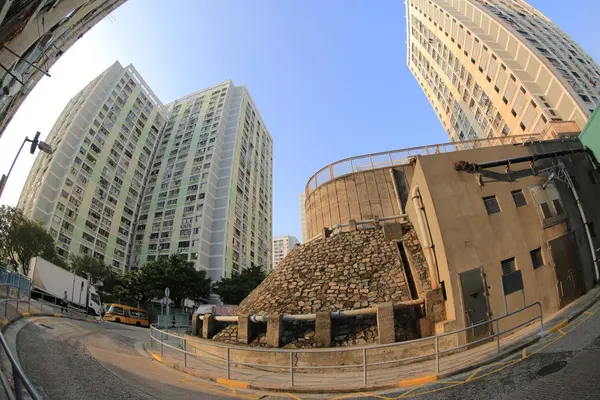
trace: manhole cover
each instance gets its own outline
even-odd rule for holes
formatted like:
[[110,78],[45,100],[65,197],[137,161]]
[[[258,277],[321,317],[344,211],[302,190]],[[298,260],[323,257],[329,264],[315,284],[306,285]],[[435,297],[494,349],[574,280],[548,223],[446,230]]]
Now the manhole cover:
[[541,368],[537,373],[540,376],[546,376],[556,372],[562,369],[567,365],[567,361],[561,361],[553,363],[552,363]]

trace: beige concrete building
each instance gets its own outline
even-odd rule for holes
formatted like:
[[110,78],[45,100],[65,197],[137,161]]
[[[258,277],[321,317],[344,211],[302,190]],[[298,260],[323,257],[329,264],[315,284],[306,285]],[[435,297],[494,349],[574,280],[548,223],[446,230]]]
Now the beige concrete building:
[[425,93],[450,138],[455,141],[542,132],[549,121],[574,121],[581,131],[598,102],[600,90],[600,69],[594,60],[576,43],[540,12],[521,0],[406,0],[407,39],[407,64]]
[[16,0],[0,2],[0,40],[3,44],[0,48],[0,62],[3,71],[0,80],[0,134],[2,133],[21,103],[41,78],[51,67],[71,46],[104,17],[125,2],[125,0]]
[[[328,166],[311,178],[307,187],[306,207],[310,233],[317,236],[326,227],[354,226],[349,221],[375,219],[393,221],[408,219],[415,227],[428,264],[433,288],[441,287],[445,295],[445,321],[436,323],[436,332],[448,332],[508,314],[539,301],[544,317],[552,314],[591,288],[599,280],[595,249],[600,247],[594,227],[600,225],[600,210],[595,206],[600,195],[599,176],[590,157],[577,138],[541,141],[515,136],[502,139],[506,145],[488,146],[492,139],[464,143],[479,149],[451,151],[463,146],[437,145],[350,158]],[[500,329],[526,321],[536,315],[537,309],[533,308],[501,321]],[[547,134],[561,137],[572,135],[572,123],[552,125]],[[480,329],[470,330],[465,339],[471,341],[493,333],[494,328],[486,324]],[[323,176],[322,171],[346,171],[346,174]],[[583,213],[579,210],[575,196],[580,197]],[[354,166],[351,170],[343,169],[347,162]]]

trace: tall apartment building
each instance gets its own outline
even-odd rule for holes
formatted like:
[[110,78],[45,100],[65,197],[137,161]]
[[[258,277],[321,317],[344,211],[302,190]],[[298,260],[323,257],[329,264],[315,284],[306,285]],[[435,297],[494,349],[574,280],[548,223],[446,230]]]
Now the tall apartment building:
[[302,237],[302,241],[305,242],[309,240],[308,234],[308,230],[306,218],[306,209],[305,205],[306,199],[306,194],[303,192],[300,196],[300,209],[301,221]]
[[58,253],[63,256],[82,253],[91,255],[118,269],[123,269],[126,264],[134,233],[134,225],[145,185],[146,173],[151,167],[153,153],[159,139],[160,129],[164,125],[166,110],[132,65],[123,68],[117,61],[89,84],[70,101],[55,124],[46,141],[54,148],[52,156],[41,152],[36,159],[27,180],[19,201],[19,206],[27,216],[40,221],[48,228],[56,240]]
[[0,49],[0,63],[3,67],[0,77],[0,135],[4,130],[19,106],[37,83],[56,61],[78,40],[97,23],[126,1],[123,0],[19,0],[17,1],[0,1],[0,42],[4,45]]
[[47,140],[56,150],[52,156],[38,155],[18,204],[27,215],[43,221],[57,239],[59,254],[82,253],[92,254],[117,268],[138,268],[146,262],[177,254],[195,263],[197,269],[206,269],[213,281],[253,264],[271,268],[272,168],[272,139],[245,86],[235,86],[228,81],[194,93],[163,107],[131,65],[124,69],[117,62],[74,98],[63,112]]
[[168,105],[170,116],[162,132],[158,148],[151,167],[136,231],[135,246],[131,267],[135,268],[148,261],[174,254],[179,254],[196,263],[197,268],[205,268],[213,281],[253,264],[270,268],[271,254],[272,176],[272,139],[245,86],[234,86],[230,80],[181,98]]
[[291,250],[299,244],[298,239],[293,236],[287,235],[273,238],[273,270],[280,263]]
[[406,0],[407,39],[407,64],[423,89],[450,138],[455,141],[541,132],[551,120],[575,121],[581,131],[600,98],[600,68],[584,50],[540,12],[521,0]]

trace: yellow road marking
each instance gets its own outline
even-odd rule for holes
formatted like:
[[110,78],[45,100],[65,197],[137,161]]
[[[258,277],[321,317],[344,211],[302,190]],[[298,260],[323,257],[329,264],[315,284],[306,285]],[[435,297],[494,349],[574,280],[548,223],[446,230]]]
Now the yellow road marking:
[[385,400],[393,400],[393,398],[389,397],[387,397],[370,393],[363,392],[359,392],[358,394],[370,397],[373,397]]
[[525,358],[527,358],[527,348],[523,348],[522,351],[522,356],[523,360]]
[[395,399],[397,399],[404,398],[411,393],[416,390],[424,386],[426,384],[424,383],[423,383],[405,392],[400,396]]
[[437,380],[437,376],[433,375],[431,375],[427,376],[399,381],[399,385],[400,387],[404,387],[416,385],[420,384],[424,384],[429,382],[433,382]]
[[154,353],[151,353],[151,356],[156,360],[160,362],[164,362],[163,361],[162,357]]
[[567,333],[561,329],[558,329],[558,333],[560,333],[562,335],[566,335]]
[[183,379],[184,380],[182,381],[187,383],[191,377],[190,373],[189,375],[188,373],[187,376]]
[[480,367],[476,369],[465,381],[466,382],[468,382],[472,380],[475,376],[482,368],[483,367]]
[[9,321],[7,319],[3,319],[5,320],[2,320],[2,325],[4,326],[8,325]]
[[586,311],[585,310],[585,314],[592,315],[596,314],[594,313],[596,312]]
[[567,325],[569,321],[568,320],[564,320],[548,330],[548,333],[554,333],[556,332]]
[[495,366],[509,364],[514,363],[517,361],[515,360],[507,360],[505,361],[500,361],[488,364],[485,366]]
[[217,378],[216,382],[230,387],[234,387],[242,389],[246,389],[248,387],[248,383],[246,382],[221,378]]
[[[226,391],[218,390],[208,387],[204,382],[192,381],[191,380],[185,383],[190,384],[201,386],[203,391],[207,391],[218,394],[231,396],[231,393]],[[259,399],[259,397],[251,395],[242,395],[234,394],[234,397],[246,399],[250,399],[257,400]]]
[[54,316],[55,317],[59,318],[63,316],[59,313],[55,313]]
[[284,393],[288,396],[294,399],[298,400],[302,400],[301,398],[297,396],[290,393]]
[[31,315],[29,312],[24,312],[20,314],[24,317],[27,317]]

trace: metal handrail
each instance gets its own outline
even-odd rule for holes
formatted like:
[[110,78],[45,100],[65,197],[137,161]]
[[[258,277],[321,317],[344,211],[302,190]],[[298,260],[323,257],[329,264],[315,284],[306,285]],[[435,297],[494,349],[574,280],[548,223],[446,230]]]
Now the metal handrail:
[[[150,346],[154,348],[154,341],[160,345],[161,356],[164,356],[164,346],[184,354],[184,368],[188,363],[188,357],[225,363],[228,379],[231,379],[232,366],[239,366],[263,368],[268,368],[290,372],[290,385],[294,387],[294,370],[362,368],[364,386],[368,381],[368,367],[410,362],[435,359],[435,373],[440,374],[440,356],[453,353],[478,343],[488,342],[492,339],[496,339],[497,345],[497,353],[500,353],[501,345],[501,336],[538,320],[540,321],[540,333],[543,334],[544,330],[542,307],[539,302],[535,302],[520,309],[493,319],[468,326],[464,328],[434,336],[407,341],[385,344],[337,348],[305,349],[279,349],[233,345],[223,343],[204,341],[202,345],[226,350],[227,358],[212,354],[208,357],[188,350],[188,345],[208,355],[207,351],[203,350],[192,344],[188,344],[188,338],[183,336],[158,329],[155,324],[150,324]],[[294,360],[298,362],[300,354],[317,353],[353,352],[362,352],[364,362],[356,364],[294,366]],[[378,349],[405,346],[426,341],[434,341],[434,351],[414,356],[382,361],[368,361],[367,352]],[[263,353],[289,354],[290,365],[281,365],[259,364],[231,360],[230,354],[232,350]],[[478,327],[495,324],[494,333],[474,341],[450,348],[440,349],[440,339],[446,337],[463,333]],[[532,318],[502,331],[498,328],[500,321],[535,307],[538,309],[538,314]],[[178,347],[165,341],[170,338],[178,339],[180,343]]]
[[[381,168],[399,165],[405,165],[409,164],[410,159],[418,155],[426,155],[443,153],[456,151],[468,148],[472,148],[483,147],[491,144],[496,145],[521,143],[529,141],[535,141],[543,139],[541,134],[526,134],[522,135],[512,135],[499,137],[478,139],[454,142],[448,142],[437,144],[400,149],[375,153],[366,154],[342,159],[332,163],[322,168],[310,177],[305,187],[306,198],[314,190],[323,184],[336,178],[342,176],[356,172]],[[343,165],[347,166],[342,173],[336,173],[333,168],[342,166]],[[356,165],[354,164],[360,160],[368,161],[366,164]],[[385,160],[377,162],[373,158],[385,157]],[[403,157],[397,158],[393,157],[400,154]],[[324,177],[319,176],[326,172]]]

